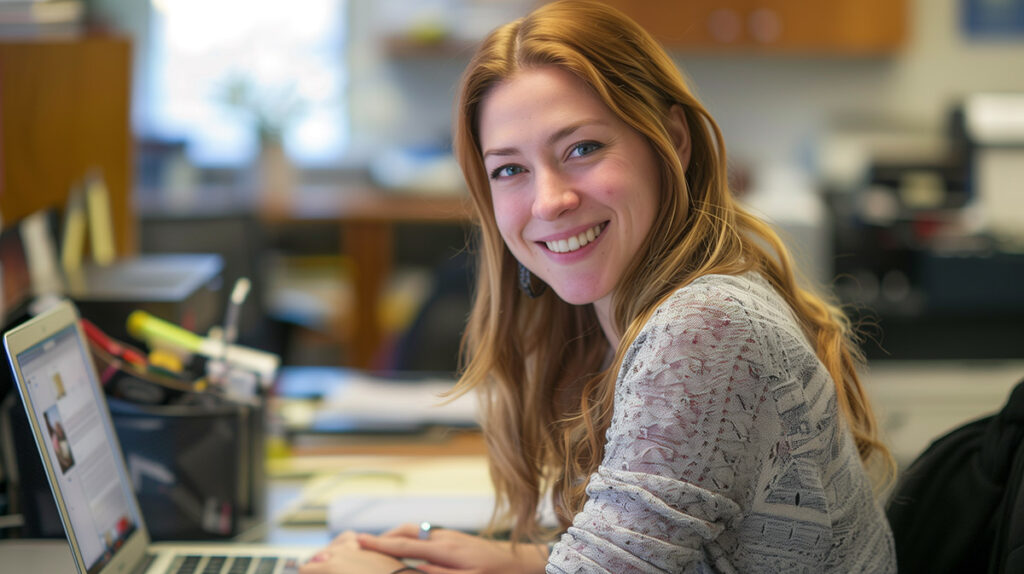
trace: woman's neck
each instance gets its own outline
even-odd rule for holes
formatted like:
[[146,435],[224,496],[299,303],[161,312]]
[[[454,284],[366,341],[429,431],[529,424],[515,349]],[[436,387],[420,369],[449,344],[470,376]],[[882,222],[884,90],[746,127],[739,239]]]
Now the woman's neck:
[[609,294],[593,303],[594,309],[603,332],[609,343],[611,349],[617,349],[621,337],[614,324],[611,311],[612,294]]

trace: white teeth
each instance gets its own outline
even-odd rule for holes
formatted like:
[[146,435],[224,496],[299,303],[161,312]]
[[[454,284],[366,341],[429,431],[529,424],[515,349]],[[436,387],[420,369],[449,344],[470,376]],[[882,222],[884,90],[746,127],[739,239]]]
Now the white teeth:
[[577,235],[569,238],[555,241],[549,241],[545,243],[549,250],[559,253],[566,253],[575,251],[595,240],[600,234],[603,229],[601,225],[597,225]]

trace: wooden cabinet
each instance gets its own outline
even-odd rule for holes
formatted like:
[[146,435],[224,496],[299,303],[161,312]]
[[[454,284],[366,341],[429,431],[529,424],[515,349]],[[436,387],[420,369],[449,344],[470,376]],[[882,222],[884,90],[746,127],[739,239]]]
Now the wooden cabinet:
[[118,254],[131,253],[136,249],[135,219],[129,202],[132,179],[131,158],[130,97],[131,44],[128,39],[117,37],[0,39],[0,215],[6,225],[43,208],[62,208],[72,186],[81,181],[93,168],[101,171],[110,192],[115,241]]
[[855,55],[882,55],[897,51],[903,44],[907,35],[907,0],[603,0],[634,18],[673,51]]

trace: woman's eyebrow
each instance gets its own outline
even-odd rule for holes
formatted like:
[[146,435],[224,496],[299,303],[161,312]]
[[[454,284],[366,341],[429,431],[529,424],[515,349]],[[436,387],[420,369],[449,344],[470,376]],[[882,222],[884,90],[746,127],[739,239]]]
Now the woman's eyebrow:
[[507,147],[505,148],[501,148],[486,150],[483,154],[484,159],[494,156],[500,157],[516,155],[518,153],[518,149],[513,147]]
[[[593,125],[607,125],[607,122],[596,119],[588,119],[572,123],[552,133],[546,140],[546,145],[553,145],[558,141],[571,135],[584,126]],[[485,150],[482,156],[485,159],[492,156],[502,157],[515,155],[519,153],[518,147],[504,147]]]

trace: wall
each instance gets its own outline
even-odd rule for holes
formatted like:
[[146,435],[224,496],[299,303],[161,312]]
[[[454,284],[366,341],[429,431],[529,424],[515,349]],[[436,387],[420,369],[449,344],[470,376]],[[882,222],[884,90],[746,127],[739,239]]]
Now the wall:
[[961,0],[916,0],[911,3],[910,33],[904,52],[892,58],[873,60],[860,59],[755,57],[675,57],[696,84],[699,93],[722,126],[733,154],[753,160],[804,161],[823,131],[839,125],[854,123],[879,123],[932,133],[944,131],[949,109],[961,96],[977,91],[1024,91],[1024,38],[1016,43],[971,41],[963,36],[957,16]]
[[[958,16],[961,0],[911,0],[910,34],[904,51],[900,55],[875,59],[830,57],[674,55],[721,126],[733,157],[754,164],[779,162],[814,167],[821,136],[837,126],[866,125],[899,126],[919,133],[942,134],[949,109],[962,95],[975,91],[1024,91],[1024,73],[1019,72],[1024,61],[1024,39],[1015,43],[970,41],[961,34]],[[451,109],[460,72],[470,57],[468,51],[445,57],[392,59],[381,51],[380,30],[386,26],[385,13],[404,3],[416,9],[454,10],[463,5],[492,5],[491,22],[476,22],[475,29],[491,26],[498,14],[507,18],[522,10],[525,0],[481,3],[450,0],[410,3],[405,0],[347,0],[351,23],[349,103],[352,120],[352,160],[357,163],[371,159],[392,145],[444,144],[449,138]],[[146,50],[147,3],[140,0],[90,0],[90,6],[101,14],[112,15],[136,37],[136,50]],[[144,53],[135,54],[135,95],[144,90]],[[140,105],[134,107],[136,121],[143,110]],[[460,13],[450,20],[465,20]]]
[[[817,142],[826,130],[849,124],[879,124],[928,133],[942,133],[950,107],[963,95],[975,91],[1024,91],[1024,73],[1018,73],[1024,61],[1024,43],[968,41],[960,31],[958,17],[960,0],[915,0],[910,2],[911,28],[905,49],[900,55],[878,59],[827,57],[704,55],[673,54],[677,62],[693,82],[697,92],[723,128],[732,156],[752,163],[783,162],[814,166]],[[443,137],[449,125],[451,104],[464,58],[388,61],[375,48],[377,39],[372,37],[374,11],[367,0],[352,0],[353,30],[353,110],[360,135],[371,147],[384,141],[417,142]]]

